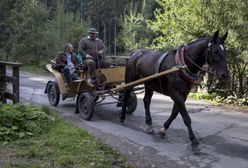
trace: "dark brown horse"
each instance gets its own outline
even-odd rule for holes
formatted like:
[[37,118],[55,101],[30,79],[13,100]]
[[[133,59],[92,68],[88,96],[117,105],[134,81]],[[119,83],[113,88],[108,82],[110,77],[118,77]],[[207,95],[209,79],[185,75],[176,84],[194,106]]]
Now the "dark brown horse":
[[[177,116],[180,113],[187,128],[189,133],[189,137],[192,143],[192,149],[199,149],[199,143],[196,138],[191,127],[191,119],[185,107],[185,102],[196,78],[198,73],[204,70],[202,65],[206,64],[213,69],[219,79],[222,80],[227,78],[229,74],[226,58],[226,50],[224,44],[224,42],[228,34],[227,33],[222,37],[219,36],[219,31],[216,31],[213,37],[205,37],[197,40],[191,43],[186,46],[182,46],[175,50],[167,54],[162,54],[158,52],[144,50],[140,50],[132,54],[128,62],[126,69],[125,82],[128,83],[147,76],[163,71],[167,70],[175,66],[185,64],[189,67],[186,70],[172,73],[150,81],[144,83],[145,87],[144,105],[145,109],[146,123],[152,131],[152,119],[150,113],[150,107],[151,99],[153,95],[153,91],[155,91],[171,97],[174,102],[172,112],[170,116],[159,133],[165,137],[165,132],[169,127],[172,122]],[[131,93],[132,89],[126,89],[124,92],[124,100],[121,113],[119,118],[121,122],[125,122],[126,108],[126,103]]]

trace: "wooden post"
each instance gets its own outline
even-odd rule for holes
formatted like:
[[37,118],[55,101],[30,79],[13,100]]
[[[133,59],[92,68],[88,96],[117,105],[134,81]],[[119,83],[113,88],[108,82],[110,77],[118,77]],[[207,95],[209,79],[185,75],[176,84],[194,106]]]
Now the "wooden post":
[[6,65],[4,64],[0,64],[0,97],[2,97],[2,102],[5,103],[6,103],[6,98],[5,100],[4,96],[2,96],[6,90],[6,83],[5,79],[6,73]]
[[19,66],[13,66],[12,68],[13,78],[14,78],[16,79],[14,83],[13,84],[13,94],[17,95],[16,96],[16,100],[14,100],[14,103],[16,103],[20,101],[19,94],[20,81],[19,80]]
[[[23,64],[12,62],[0,61],[0,90],[0,97],[2,102],[5,103],[6,103],[6,99],[10,99],[14,102],[12,103],[18,103],[20,100],[20,94],[19,89],[20,85],[19,74],[20,66]],[[6,89],[6,84],[7,82],[12,84],[13,85],[13,89],[12,93],[7,92]],[[12,68],[12,76],[7,76],[6,71],[6,66],[11,66]]]

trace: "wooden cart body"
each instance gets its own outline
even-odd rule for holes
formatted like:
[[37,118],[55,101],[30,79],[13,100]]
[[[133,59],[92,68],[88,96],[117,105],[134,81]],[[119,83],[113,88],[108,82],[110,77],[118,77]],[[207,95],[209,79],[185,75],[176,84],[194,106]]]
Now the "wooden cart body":
[[[66,85],[65,79],[62,73],[52,68],[51,64],[47,64],[46,66],[47,70],[51,72],[55,77],[58,84],[59,91],[62,96],[67,97],[75,97],[80,90],[91,90],[95,88],[86,82],[88,75],[87,71],[80,71],[80,78],[81,79],[72,81],[70,88],[69,89]],[[106,84],[108,87],[109,88],[115,87],[120,84],[124,82],[125,70],[125,66],[118,66],[116,67],[97,69],[97,73],[102,73],[106,78]]]

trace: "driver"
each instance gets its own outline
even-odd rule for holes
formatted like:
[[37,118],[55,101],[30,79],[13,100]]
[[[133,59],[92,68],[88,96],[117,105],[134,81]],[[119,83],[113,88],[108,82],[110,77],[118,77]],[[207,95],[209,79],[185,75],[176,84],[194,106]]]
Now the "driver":
[[90,78],[88,80],[89,83],[95,84],[96,82],[96,67],[100,68],[101,67],[102,67],[104,63],[103,60],[103,56],[107,49],[102,40],[96,37],[98,33],[95,28],[90,28],[88,32],[89,34],[88,36],[81,39],[79,43],[79,53],[84,56],[84,61],[88,68]]

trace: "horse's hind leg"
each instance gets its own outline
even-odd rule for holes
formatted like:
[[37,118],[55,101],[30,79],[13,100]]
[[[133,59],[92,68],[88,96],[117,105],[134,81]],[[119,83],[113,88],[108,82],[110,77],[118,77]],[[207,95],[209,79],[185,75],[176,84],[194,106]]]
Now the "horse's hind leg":
[[152,120],[150,112],[150,109],[151,99],[153,95],[153,90],[152,90],[148,87],[145,85],[145,95],[143,100],[145,109],[145,121],[147,125],[147,130],[145,130],[149,133],[153,133],[154,131],[152,125]]
[[119,118],[120,122],[123,123],[125,121],[126,117],[126,112],[127,102],[131,94],[132,89],[126,89],[124,90],[123,99],[122,108]]
[[170,126],[173,120],[177,117],[178,113],[177,109],[176,111],[175,103],[173,106],[172,112],[170,116],[166,122],[164,123],[164,127],[160,129],[159,133],[163,138],[166,134],[166,131]]

